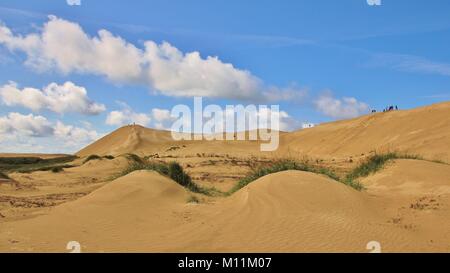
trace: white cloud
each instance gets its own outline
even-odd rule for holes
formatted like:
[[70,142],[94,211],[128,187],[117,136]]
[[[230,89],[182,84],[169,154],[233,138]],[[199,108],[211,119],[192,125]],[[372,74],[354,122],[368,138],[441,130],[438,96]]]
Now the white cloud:
[[157,129],[164,130],[170,130],[172,124],[175,120],[175,118],[171,117],[171,113],[170,110],[165,109],[153,108],[151,112],[151,117],[153,121],[153,122],[152,126]]
[[151,120],[151,118],[150,114],[142,113],[138,113],[134,111],[128,106],[125,104],[123,104],[125,109],[113,111],[109,113],[106,120],[106,124],[114,126],[121,126],[134,123],[144,126],[148,126]]
[[0,88],[0,98],[5,105],[10,106],[22,106],[34,111],[39,111],[46,109],[58,113],[75,112],[87,115],[95,115],[105,111],[105,106],[91,101],[87,95],[86,88],[78,86],[71,82],[67,82],[62,85],[52,83],[45,87],[41,90],[33,88],[29,88],[19,89],[16,83],[10,82]]
[[27,115],[23,115],[18,113],[9,113],[8,116],[0,117],[0,134],[19,134],[29,136],[40,137],[44,137],[49,136],[53,134],[53,129],[50,122],[46,118],[42,116],[35,116],[32,114]]
[[71,6],[80,6],[81,4],[81,0],[66,0],[67,4]]
[[[154,108],[148,113],[137,113],[131,110],[131,109],[128,105],[121,103],[125,109],[110,112],[107,117],[106,124],[114,126],[121,126],[134,123],[156,129],[165,130],[171,130],[172,124],[178,119],[171,116],[171,111],[167,109]],[[271,108],[261,108],[255,113],[257,117],[261,117],[264,115],[269,118],[272,116],[279,119],[280,130],[285,131],[291,131],[298,128],[302,125],[287,113],[288,112],[282,111],[272,112]],[[258,128],[270,128],[270,119],[267,126],[259,127],[260,124],[252,124],[248,125],[247,130],[254,130]],[[226,115],[231,115],[235,112],[230,112],[224,111],[223,121],[225,122],[226,118]],[[235,128],[237,124],[246,121],[238,120],[235,118]],[[203,122],[205,123],[208,119],[205,118]]]
[[[292,131],[300,127],[300,123],[290,116],[287,112],[283,111],[275,110],[275,111],[270,108],[258,108],[256,114],[256,115],[260,120],[266,118],[268,123],[266,125],[258,123],[259,124],[248,124],[246,130],[267,129],[271,129],[271,118],[278,120],[279,124],[279,130],[284,131]],[[237,124],[242,123],[247,121],[237,120]],[[229,113],[225,113],[228,115]]]
[[94,130],[91,130],[70,125],[66,125],[59,121],[58,121],[54,129],[54,136],[58,139],[63,140],[66,146],[76,146],[80,143],[89,143],[94,141],[101,137],[99,133]]
[[44,25],[41,32],[29,34],[25,36],[14,34],[5,26],[0,26],[0,43],[10,49],[24,52],[27,56],[26,64],[40,71],[55,69],[65,74],[74,72],[101,75],[116,83],[127,84],[142,84],[165,95],[178,97],[195,96],[249,100],[291,100],[304,96],[304,91],[291,88],[281,88],[265,85],[261,80],[248,71],[236,68],[232,64],[223,62],[217,57],[210,57],[202,58],[199,52],[184,53],[167,42],[160,44],[150,41],[145,41],[143,50],[106,30],[99,30],[97,36],[91,37],[77,24],[50,15],[50,20]]
[[6,116],[0,117],[0,147],[2,152],[74,152],[86,145],[103,136],[94,130],[67,125],[59,121],[52,123],[44,117],[31,114],[25,115],[18,113],[10,113]]
[[153,110],[152,108],[152,115],[155,120],[159,122],[164,121],[170,119],[171,119],[171,114],[169,110],[165,109],[154,108]]
[[341,99],[337,99],[333,97],[331,93],[325,93],[318,98],[315,102],[316,109],[325,115],[337,119],[343,119],[352,118],[368,113],[369,107],[366,103],[360,102],[356,99],[352,97],[345,97]]

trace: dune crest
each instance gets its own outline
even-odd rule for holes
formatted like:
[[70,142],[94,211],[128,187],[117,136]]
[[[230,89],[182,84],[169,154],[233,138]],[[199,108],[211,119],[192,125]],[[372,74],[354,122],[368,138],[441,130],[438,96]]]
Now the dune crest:
[[128,153],[139,153],[146,152],[148,153],[160,151],[162,146],[166,145],[171,142],[173,142],[170,132],[151,129],[138,125],[128,125],[118,129],[95,142],[76,153],[77,156],[84,157],[94,154],[101,155],[116,155]]
[[[305,154],[317,157],[339,157],[358,156],[372,152],[378,152],[399,151],[412,154],[418,154],[429,159],[450,162],[450,101],[410,110],[394,111],[366,115],[354,119],[325,123],[315,127],[288,133],[280,132],[280,147],[274,154],[281,156],[296,154]],[[195,154],[200,151],[218,153],[234,153],[245,155],[261,153],[259,147],[260,141],[177,141],[173,140],[170,132],[146,128],[138,125],[130,125],[120,128],[83,149],[76,154],[82,158],[92,154],[105,155],[109,154],[116,155],[127,153],[133,153],[145,155],[156,153],[164,153],[174,147],[189,146],[174,152],[180,155]]]
[[450,158],[450,102],[445,102],[415,109],[372,114],[349,120],[326,123],[313,128],[299,131],[283,135],[281,139],[281,151],[294,153],[298,152],[318,156],[345,156],[358,155],[372,151],[384,152],[389,151],[399,151],[422,155],[430,159],[437,159],[449,162]]

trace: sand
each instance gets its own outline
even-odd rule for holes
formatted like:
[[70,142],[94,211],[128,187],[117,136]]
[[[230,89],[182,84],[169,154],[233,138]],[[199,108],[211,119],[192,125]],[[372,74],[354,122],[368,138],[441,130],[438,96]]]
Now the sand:
[[[195,141],[173,142],[170,133],[137,126],[122,127],[77,153],[80,158],[71,163],[77,165],[60,173],[36,172],[25,174],[9,173],[14,182],[0,182],[0,252],[67,252],[66,245],[69,241],[80,241],[83,252],[323,252],[369,252],[366,246],[369,241],[379,241],[384,252],[450,252],[450,167],[448,163],[450,146],[450,103],[442,103],[412,110],[373,114],[354,119],[329,123],[305,130],[281,134],[280,150],[269,153],[259,151],[260,141]],[[341,175],[376,151],[402,151],[423,156],[426,160],[391,160],[382,170],[361,180],[366,189],[360,192],[322,175],[297,171],[286,171],[262,177],[228,197],[210,197],[191,193],[173,181],[154,172],[140,171],[115,179],[130,163],[124,154],[133,153],[164,161],[179,161],[197,184],[227,191],[242,177],[260,164],[287,157],[308,159],[334,169]],[[84,159],[91,154],[114,155],[114,159],[92,160],[84,164]],[[198,199],[200,203],[191,203],[192,195]]]
[[[441,237],[437,231],[444,232],[448,225],[437,227],[430,233],[429,225],[419,226],[409,229],[390,222],[383,206],[386,200],[368,193],[360,192],[321,175],[297,171],[287,171],[269,175],[255,181],[232,196],[212,203],[198,204],[186,203],[190,194],[176,183],[154,172],[138,171],[116,180],[84,197],[57,207],[47,215],[14,223],[5,223],[0,235],[0,247],[5,251],[37,251],[60,252],[65,251],[65,243],[74,240],[80,242],[84,251],[89,252],[143,251],[158,252],[367,252],[366,246],[369,241],[380,241],[384,251],[445,251],[450,238],[446,236]],[[439,220],[449,223],[444,211],[433,216]],[[429,244],[432,239],[437,240],[435,244]]]
[[411,154],[417,154],[432,160],[439,160],[450,162],[450,101],[425,107],[403,111],[394,111],[367,115],[354,119],[323,124],[313,128],[283,135],[281,139],[281,151],[288,153],[299,153],[325,157],[344,157],[357,156],[375,151],[382,152],[399,151]]

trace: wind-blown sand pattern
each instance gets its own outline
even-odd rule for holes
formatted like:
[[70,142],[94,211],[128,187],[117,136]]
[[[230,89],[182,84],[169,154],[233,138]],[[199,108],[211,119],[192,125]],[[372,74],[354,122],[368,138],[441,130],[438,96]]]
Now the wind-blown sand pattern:
[[[355,119],[335,122],[292,133],[282,133],[279,151],[270,153],[259,152],[259,141],[173,141],[169,132],[159,131],[137,126],[128,126],[121,128],[77,153],[80,158],[72,163],[78,166],[57,173],[42,171],[23,174],[16,173],[8,174],[13,181],[0,181],[0,252],[66,252],[67,241],[79,241],[83,252],[368,252],[366,246],[369,241],[379,241],[383,252],[450,252],[450,102],[411,110],[372,114]],[[372,153],[398,151],[422,156],[427,160],[409,159],[397,159],[390,161],[379,171],[360,180],[366,190],[359,191],[320,174],[298,171],[285,171],[261,177],[229,196],[206,196],[192,193],[170,179],[152,171],[136,171],[121,177],[115,178],[130,162],[123,154],[132,153],[164,161],[179,161],[198,185],[213,186],[225,192],[259,162],[267,162],[284,157],[311,158],[343,174]],[[82,163],[91,154],[102,155],[115,155],[114,159],[98,159]],[[193,195],[200,203],[187,202]]]

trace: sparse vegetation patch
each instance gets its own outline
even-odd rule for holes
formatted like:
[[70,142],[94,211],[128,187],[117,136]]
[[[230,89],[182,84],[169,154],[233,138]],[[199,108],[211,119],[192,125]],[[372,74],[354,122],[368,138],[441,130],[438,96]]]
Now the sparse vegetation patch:
[[255,170],[245,177],[238,181],[238,183],[230,190],[228,194],[232,194],[252,182],[260,178],[269,174],[280,172],[288,170],[294,170],[310,172],[325,175],[329,177],[334,180],[342,182],[339,178],[333,171],[333,170],[322,167],[313,166],[306,162],[300,162],[293,160],[287,159],[283,159],[271,163],[267,166],[260,167]]
[[51,172],[56,173],[62,172],[63,171],[63,167],[61,166],[55,166],[57,167],[53,167],[51,170]]
[[103,158],[98,155],[92,154],[94,155],[90,155],[83,161],[83,165],[84,164],[92,160],[99,160]]
[[72,161],[76,159],[76,156],[64,156],[55,158],[45,159],[34,157],[20,157],[4,158],[0,158],[0,171],[5,173],[6,172],[10,172],[29,173],[37,171],[50,171],[54,167],[70,168],[75,166],[68,164],[64,164]]
[[208,195],[212,195],[213,190],[204,188],[200,186],[193,182],[190,176],[185,172],[180,164],[176,162],[172,162],[168,163],[164,162],[158,162],[148,161],[139,157],[138,155],[130,154],[126,156],[128,156],[132,161],[124,171],[123,171],[111,179],[115,179],[119,177],[124,176],[132,172],[139,170],[146,170],[155,171],[162,175],[166,176],[170,178],[182,186],[193,192]]

